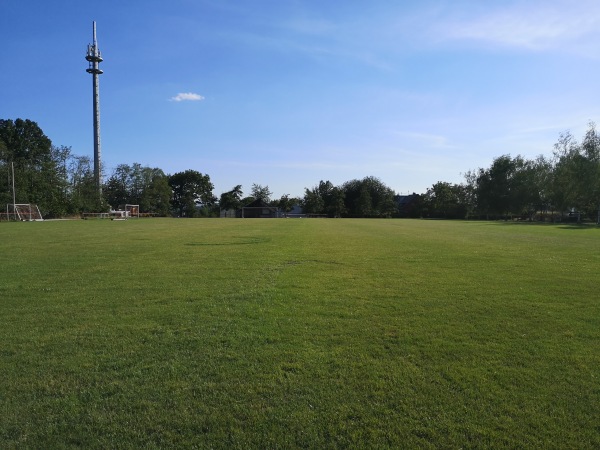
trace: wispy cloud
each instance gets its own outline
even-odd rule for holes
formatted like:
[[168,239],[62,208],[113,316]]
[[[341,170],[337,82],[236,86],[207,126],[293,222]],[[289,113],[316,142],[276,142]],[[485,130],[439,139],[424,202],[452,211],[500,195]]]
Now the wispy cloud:
[[600,27],[600,10],[597,4],[583,1],[579,4],[566,3],[561,1],[533,4],[518,4],[512,7],[493,11],[487,11],[479,15],[457,19],[445,22],[441,27],[441,33],[444,39],[455,39],[485,42],[510,47],[514,47],[529,50],[546,50],[566,46],[573,48],[580,44],[588,46],[591,35],[597,34]]
[[204,100],[205,97],[195,93],[189,92],[187,93],[179,93],[175,96],[170,99],[170,101],[178,102],[187,101],[200,101]]

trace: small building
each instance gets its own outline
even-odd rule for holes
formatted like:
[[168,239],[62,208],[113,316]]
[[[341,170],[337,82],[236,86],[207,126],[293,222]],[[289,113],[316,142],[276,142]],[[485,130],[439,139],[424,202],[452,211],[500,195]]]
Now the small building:
[[242,218],[278,218],[282,216],[278,207],[270,206],[265,202],[259,199],[258,199],[247,205],[242,208]]
[[396,217],[407,218],[417,217],[419,214],[420,195],[415,193],[408,195],[397,195],[394,197],[398,212]]
[[303,210],[302,205],[298,204],[295,204],[290,211],[284,214],[285,217],[296,218],[302,218],[307,217]]

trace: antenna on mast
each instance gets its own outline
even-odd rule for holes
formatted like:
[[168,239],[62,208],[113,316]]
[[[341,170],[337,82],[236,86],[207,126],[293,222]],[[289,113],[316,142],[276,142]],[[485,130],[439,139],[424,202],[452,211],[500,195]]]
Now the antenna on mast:
[[99,81],[98,76],[104,72],[99,68],[99,64],[103,59],[97,45],[96,32],[96,22],[93,20],[93,43],[88,45],[87,49],[86,60],[90,63],[86,72],[92,74],[93,78],[93,115],[94,137],[94,176],[98,192],[101,197],[102,189],[101,151],[100,138],[100,121],[99,98]]

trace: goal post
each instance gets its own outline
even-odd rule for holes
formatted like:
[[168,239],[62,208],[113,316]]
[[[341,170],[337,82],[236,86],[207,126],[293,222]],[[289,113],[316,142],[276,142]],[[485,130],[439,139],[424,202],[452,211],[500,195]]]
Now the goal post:
[[125,206],[125,210],[127,213],[127,217],[131,218],[136,217],[134,218],[138,218],[140,217],[139,212],[139,204],[126,204]]
[[110,214],[111,218],[120,218],[124,219],[135,218],[140,218],[140,211],[139,204],[120,204],[116,210],[111,209]]
[[10,219],[11,214],[14,220],[19,221],[42,221],[44,220],[36,204],[7,204],[7,215]]

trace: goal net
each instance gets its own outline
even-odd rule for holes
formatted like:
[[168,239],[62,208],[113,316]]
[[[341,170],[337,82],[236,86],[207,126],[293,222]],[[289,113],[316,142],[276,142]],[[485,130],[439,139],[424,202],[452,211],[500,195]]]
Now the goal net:
[[133,217],[137,218],[141,217],[139,215],[139,205],[130,204],[126,204],[125,207],[125,211],[127,211],[127,217],[133,218]]
[[42,221],[44,220],[41,214],[37,205],[33,204],[7,204],[7,216],[10,217],[12,216],[13,220],[24,221]]

